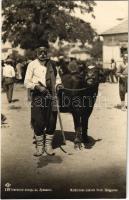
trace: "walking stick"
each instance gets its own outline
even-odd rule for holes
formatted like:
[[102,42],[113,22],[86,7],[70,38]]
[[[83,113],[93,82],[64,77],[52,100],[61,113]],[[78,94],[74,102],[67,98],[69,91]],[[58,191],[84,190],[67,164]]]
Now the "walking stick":
[[[47,67],[49,67],[50,77],[52,88],[52,95],[54,98],[53,108],[54,107],[56,107],[57,111],[57,113],[59,121],[60,126],[63,139],[63,143],[66,144],[65,134],[64,133],[62,121],[60,112],[59,108],[59,104],[57,95],[56,91],[55,86],[56,81],[53,69],[51,65],[51,64]],[[65,153],[67,153],[62,147],[61,148]]]
[[60,126],[63,139],[63,143],[66,144],[66,141],[63,127],[61,116],[59,108],[59,104],[57,94],[56,95],[56,100],[57,112]]

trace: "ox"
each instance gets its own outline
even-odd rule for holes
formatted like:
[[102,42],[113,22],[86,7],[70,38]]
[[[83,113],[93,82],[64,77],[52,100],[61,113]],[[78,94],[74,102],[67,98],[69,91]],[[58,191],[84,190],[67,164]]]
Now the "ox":
[[59,102],[60,111],[65,113],[68,112],[72,114],[74,123],[75,132],[74,147],[77,148],[81,149],[82,145],[83,142],[84,146],[89,142],[88,135],[88,121],[91,114],[92,113],[98,92],[99,84],[100,82],[104,82],[106,81],[106,77],[109,73],[108,69],[103,69],[92,65],[88,67],[84,64],[74,66],[70,65],[67,63],[63,63],[60,68],[59,73],[62,83],[62,85],[58,85],[57,87],[57,91]]

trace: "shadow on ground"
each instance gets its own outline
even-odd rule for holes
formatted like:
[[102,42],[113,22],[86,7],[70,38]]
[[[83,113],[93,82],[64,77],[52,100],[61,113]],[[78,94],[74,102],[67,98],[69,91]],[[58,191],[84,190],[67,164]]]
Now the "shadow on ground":
[[88,143],[85,143],[84,145],[86,149],[90,149],[93,148],[94,145],[98,142],[102,141],[102,139],[94,139],[93,137],[89,136],[88,137]]
[[11,110],[21,110],[23,108],[20,106],[11,105],[9,108]]
[[37,164],[37,168],[41,168],[47,166],[47,165],[52,163],[53,164],[58,164],[62,163],[63,160],[62,159],[60,156],[55,156],[57,155],[53,156],[45,155],[46,156],[42,155],[39,159]]
[[[114,108],[119,109],[121,109],[121,105],[120,104],[116,104],[118,105],[114,106]],[[127,105],[126,108],[127,110]]]
[[[54,149],[60,147],[62,145],[64,145],[63,138],[62,134],[60,130],[56,130],[53,140],[53,141],[52,145]],[[85,144],[85,148],[89,149],[93,148],[93,146],[97,143],[95,142],[99,142],[103,139],[94,139],[93,137],[89,136],[88,137],[88,143]],[[66,131],[64,133],[66,141],[66,142],[69,141],[74,142],[75,137],[75,133],[74,132],[70,132]]]

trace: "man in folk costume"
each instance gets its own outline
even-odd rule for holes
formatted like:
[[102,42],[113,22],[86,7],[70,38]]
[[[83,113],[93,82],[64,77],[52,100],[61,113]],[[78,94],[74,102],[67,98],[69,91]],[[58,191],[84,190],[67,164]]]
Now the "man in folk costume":
[[123,57],[123,61],[119,66],[116,73],[119,78],[119,92],[121,103],[121,110],[124,111],[126,110],[125,101],[125,96],[127,92],[128,82],[128,56],[126,53]]
[[26,88],[30,89],[32,94],[31,99],[31,121],[32,127],[34,130],[35,137],[36,141],[36,152],[33,154],[36,156],[40,156],[45,152],[49,155],[54,155],[54,151],[52,147],[53,134],[55,130],[56,127],[57,113],[56,105],[54,100],[53,87],[55,87],[56,77],[57,73],[56,69],[55,64],[52,60],[48,59],[47,52],[47,48],[45,47],[41,47],[37,49],[37,59],[36,59],[29,63],[28,67],[27,68],[25,79],[25,84]]

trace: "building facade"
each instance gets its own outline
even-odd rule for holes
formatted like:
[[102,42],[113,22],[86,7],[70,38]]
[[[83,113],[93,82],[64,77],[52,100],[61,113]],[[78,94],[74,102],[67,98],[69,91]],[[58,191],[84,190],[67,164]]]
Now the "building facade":
[[103,43],[103,66],[106,67],[110,67],[111,59],[114,59],[116,62],[118,66],[119,64],[122,60],[123,55],[128,53],[128,21],[126,20],[120,24],[108,30],[101,34],[102,35],[104,40]]

